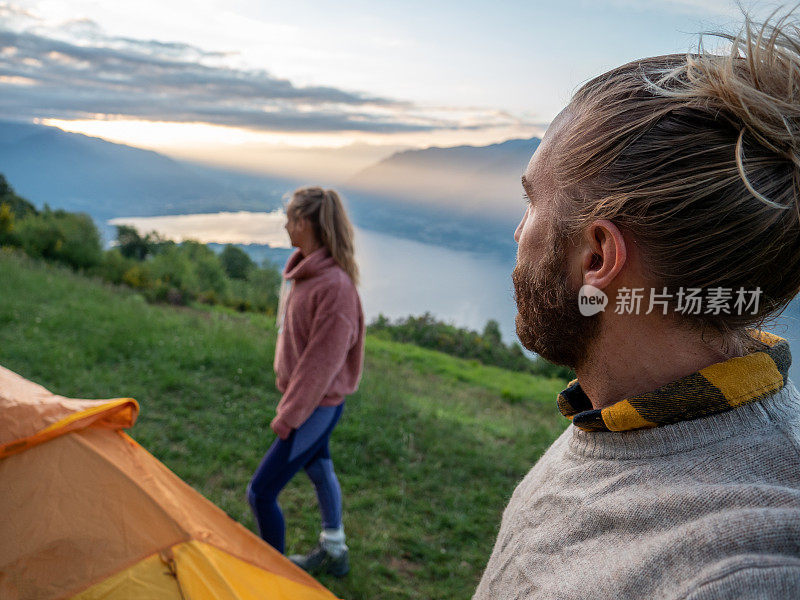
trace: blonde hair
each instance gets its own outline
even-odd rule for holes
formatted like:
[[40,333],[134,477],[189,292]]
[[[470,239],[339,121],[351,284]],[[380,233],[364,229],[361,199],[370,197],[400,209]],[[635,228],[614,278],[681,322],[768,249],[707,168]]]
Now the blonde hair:
[[755,315],[716,314],[683,315],[694,325],[709,326],[737,340],[747,339],[743,331],[782,309],[800,289],[800,30],[790,14],[758,26],[747,17],[739,35],[716,34],[730,43],[730,51],[722,55],[705,51],[702,41],[696,54],[653,57],[631,62],[591,80],[576,92],[567,110],[574,116],[555,151],[554,175],[560,188],[558,228],[564,236],[574,236],[594,219],[609,219],[632,235],[641,249],[654,286],[665,286],[673,292],[680,287],[761,290],[761,305]]
[[356,286],[359,281],[359,270],[355,259],[354,238],[353,228],[338,193],[331,189],[325,190],[320,187],[313,186],[300,188],[294,191],[287,209],[288,216],[295,218],[304,218],[310,220],[317,238],[328,250],[335,261],[347,274]]

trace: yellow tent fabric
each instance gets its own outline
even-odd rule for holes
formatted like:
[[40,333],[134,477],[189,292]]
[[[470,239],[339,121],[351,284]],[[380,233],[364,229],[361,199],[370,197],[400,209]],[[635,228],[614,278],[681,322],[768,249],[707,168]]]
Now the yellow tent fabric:
[[133,399],[79,400],[60,397],[0,366],[0,545],[0,598],[42,600],[47,598],[190,600],[208,599],[243,600],[329,600],[335,598],[327,589],[195,491],[121,430],[134,424],[140,407]]

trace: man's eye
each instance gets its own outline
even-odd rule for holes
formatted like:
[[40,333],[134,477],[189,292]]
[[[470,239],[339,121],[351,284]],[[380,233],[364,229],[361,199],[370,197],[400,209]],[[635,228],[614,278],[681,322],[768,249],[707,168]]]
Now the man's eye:
[[522,197],[525,202],[526,205],[530,205],[531,203],[529,196],[527,194],[523,194],[523,196]]

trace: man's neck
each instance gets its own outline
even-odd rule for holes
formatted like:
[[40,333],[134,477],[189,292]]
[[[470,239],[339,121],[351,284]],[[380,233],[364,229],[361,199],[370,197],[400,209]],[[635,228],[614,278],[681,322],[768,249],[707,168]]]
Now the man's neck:
[[703,340],[699,332],[691,332],[676,328],[647,327],[615,328],[602,332],[593,342],[589,356],[583,365],[575,370],[582,388],[596,409],[602,408],[631,397],[650,391],[709,366],[741,354],[740,350],[723,353],[721,340]]

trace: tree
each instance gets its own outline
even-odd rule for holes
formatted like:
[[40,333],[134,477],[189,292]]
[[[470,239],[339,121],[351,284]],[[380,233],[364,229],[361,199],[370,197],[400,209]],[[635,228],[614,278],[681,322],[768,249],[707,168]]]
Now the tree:
[[9,206],[9,209],[15,219],[20,219],[26,216],[39,214],[32,203],[16,194],[13,189],[4,176],[0,173],[0,204],[5,204]]
[[117,225],[117,240],[120,253],[125,257],[141,261],[145,259],[150,250],[147,237],[142,238],[134,227],[126,225]]
[[235,279],[247,279],[249,274],[256,265],[244,251],[233,245],[227,244],[220,255],[220,260],[225,271],[230,278]]
[[12,188],[8,183],[4,175],[0,174],[0,197],[10,195],[14,195],[14,192]]
[[495,319],[489,319],[486,324],[483,331],[482,337],[492,344],[502,344],[502,335],[500,331],[499,324]]

